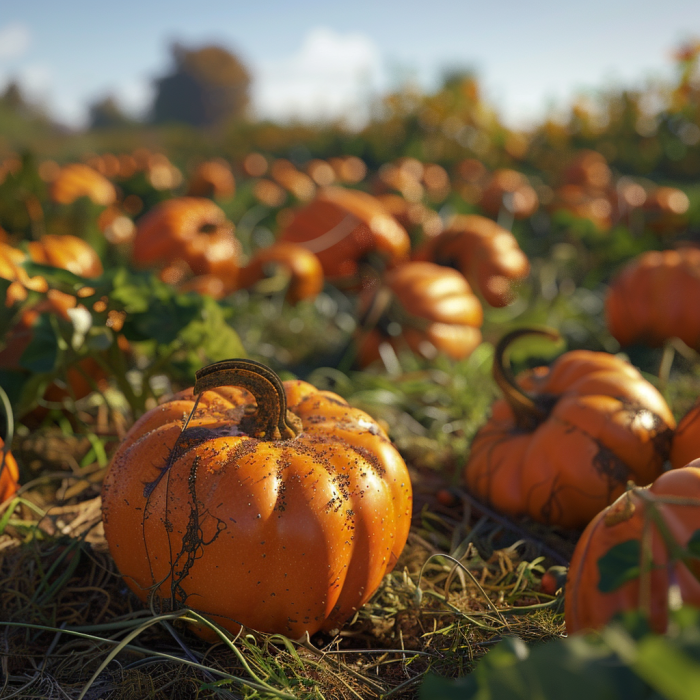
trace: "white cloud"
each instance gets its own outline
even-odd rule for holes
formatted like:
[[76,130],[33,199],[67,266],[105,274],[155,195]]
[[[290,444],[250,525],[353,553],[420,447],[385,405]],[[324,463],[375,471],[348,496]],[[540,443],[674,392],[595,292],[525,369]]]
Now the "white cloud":
[[31,34],[29,29],[26,25],[19,23],[11,23],[0,28],[0,59],[13,59],[18,57],[25,53],[31,42]]
[[137,118],[143,117],[152,104],[154,94],[154,90],[151,80],[135,78],[131,80],[124,81],[118,85],[115,91],[115,96],[119,105],[128,114]]
[[377,91],[382,80],[381,58],[376,45],[365,35],[356,33],[340,34],[331,29],[318,27],[308,32],[299,50],[285,59],[265,61],[253,68],[254,80],[252,91],[253,107],[258,117],[284,121],[294,119],[309,121],[343,120],[351,126],[359,126],[367,120],[371,97]]

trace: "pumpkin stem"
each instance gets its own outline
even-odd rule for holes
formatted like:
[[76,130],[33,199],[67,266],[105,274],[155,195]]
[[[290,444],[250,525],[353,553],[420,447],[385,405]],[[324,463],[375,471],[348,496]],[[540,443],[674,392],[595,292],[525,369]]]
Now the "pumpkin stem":
[[196,379],[193,391],[196,396],[205,391],[224,386],[239,386],[249,391],[256,400],[257,410],[254,414],[245,416],[241,422],[241,426],[248,434],[259,439],[270,440],[282,440],[295,438],[302,431],[300,419],[287,409],[285,389],[278,375],[268,367],[256,361],[245,359],[232,359],[214,363],[197,371],[195,375]]
[[531,430],[542,422],[547,416],[547,410],[541,406],[529,395],[518,384],[511,370],[508,351],[512,343],[524,335],[540,335],[556,341],[561,339],[561,335],[554,329],[521,328],[510,332],[501,338],[495,349],[493,368],[493,377],[515,415],[516,423],[519,428],[526,430]]

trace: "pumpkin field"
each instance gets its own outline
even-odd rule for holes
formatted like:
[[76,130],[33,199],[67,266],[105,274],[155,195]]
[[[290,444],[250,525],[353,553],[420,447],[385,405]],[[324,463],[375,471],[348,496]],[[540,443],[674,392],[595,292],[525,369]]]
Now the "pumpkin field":
[[676,83],[662,86],[664,108],[650,115],[646,92],[615,91],[526,132],[507,129],[481,97],[474,77],[453,78],[432,95],[397,91],[363,130],[242,121],[217,132],[178,126],[109,126],[80,133],[53,133],[0,110],[8,137],[0,141],[0,446],[0,697],[126,700],[148,698],[410,699],[500,698],[700,698],[700,348],[700,44],[678,50]]

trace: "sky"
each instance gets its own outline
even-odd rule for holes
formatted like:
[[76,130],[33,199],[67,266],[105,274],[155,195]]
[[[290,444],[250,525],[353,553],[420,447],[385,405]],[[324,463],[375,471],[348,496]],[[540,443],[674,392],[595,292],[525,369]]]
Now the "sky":
[[175,41],[192,48],[215,42],[236,53],[252,73],[251,106],[258,117],[316,120],[344,118],[351,124],[361,125],[372,99],[411,80],[427,91],[437,88],[445,69],[475,69],[486,98],[509,125],[526,127],[550,110],[567,105],[575,95],[616,86],[642,86],[646,80],[669,76],[673,69],[671,52],[681,41],[700,36],[700,0],[590,0],[578,4],[556,0],[494,0],[490,3],[467,0],[405,0],[401,3],[382,0],[335,3],[324,0],[193,0],[96,2],[92,0],[1,0],[0,5],[0,88],[16,78],[33,99],[45,105],[56,119],[75,128],[86,124],[88,105],[112,93],[128,113],[145,115],[153,95],[152,81],[168,73],[172,66],[170,47]]

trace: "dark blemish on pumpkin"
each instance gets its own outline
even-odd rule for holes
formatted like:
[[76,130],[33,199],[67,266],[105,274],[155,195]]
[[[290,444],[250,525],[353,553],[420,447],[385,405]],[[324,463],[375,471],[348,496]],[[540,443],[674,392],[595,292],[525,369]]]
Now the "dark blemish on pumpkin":
[[[202,557],[204,547],[214,542],[227,527],[223,520],[212,515],[197,498],[196,487],[197,472],[199,460],[195,456],[188,477],[188,489],[191,501],[187,527],[182,538],[182,548],[171,565],[171,600],[182,606],[186,605],[187,595],[182,585],[195,561]],[[209,540],[205,540],[203,526],[208,516],[216,521],[215,531]],[[170,522],[166,515],[166,529]],[[178,571],[178,565],[182,560],[182,566]]]

